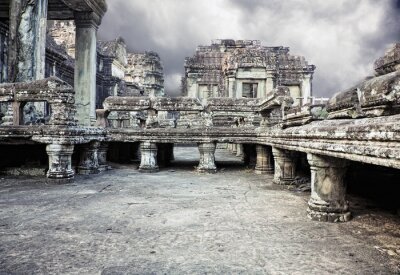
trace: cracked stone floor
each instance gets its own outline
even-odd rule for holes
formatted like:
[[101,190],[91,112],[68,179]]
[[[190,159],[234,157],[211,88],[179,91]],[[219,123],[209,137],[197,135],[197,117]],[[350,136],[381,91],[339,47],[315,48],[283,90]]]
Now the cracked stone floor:
[[310,221],[306,216],[306,204],[310,194],[293,192],[272,183],[272,175],[258,175],[242,166],[238,159],[225,150],[217,150],[217,159],[220,169],[217,174],[208,175],[196,173],[193,169],[198,158],[197,148],[178,147],[175,151],[176,160],[173,165],[154,174],[140,174],[136,169],[136,165],[119,165],[112,170],[96,176],[77,176],[75,183],[63,185],[47,185],[43,178],[15,177],[2,177],[0,181],[0,274],[395,274],[399,272],[398,259],[400,217],[375,209],[364,209],[361,201],[353,207],[355,218],[350,222],[342,224],[333,224]]

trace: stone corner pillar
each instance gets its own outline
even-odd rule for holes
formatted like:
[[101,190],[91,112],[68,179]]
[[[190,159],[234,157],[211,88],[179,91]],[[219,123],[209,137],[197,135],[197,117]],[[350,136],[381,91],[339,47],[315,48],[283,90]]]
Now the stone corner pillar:
[[139,171],[142,172],[148,173],[155,172],[159,171],[159,167],[157,163],[157,150],[158,148],[156,143],[145,141],[146,142],[141,142],[140,146],[141,156],[141,160],[139,168]]
[[346,185],[344,179],[348,164],[346,160],[331,157],[312,154],[308,154],[307,157],[311,170],[311,196],[308,205],[308,217],[315,221],[338,222],[343,222],[351,220],[351,215],[346,197]]
[[97,39],[97,31],[101,18],[93,12],[76,12],[74,13],[76,27],[75,48],[75,66],[74,79],[75,99],[75,103],[77,111],[77,117],[79,125],[90,126],[96,119],[96,114],[95,110],[96,104],[96,75],[97,51],[96,47]]
[[263,145],[256,145],[256,154],[257,156],[256,161],[255,172],[256,174],[260,174],[273,173],[274,171],[274,167],[272,159],[272,151],[270,147]]
[[294,181],[296,174],[296,167],[297,153],[295,152],[273,147],[272,150],[275,163],[275,167],[273,183],[277,184],[284,185],[290,184]]
[[9,1],[10,5],[10,21],[8,53],[8,82],[21,82],[44,79],[45,74],[45,60],[46,38],[47,22],[48,0],[37,0],[35,1]]
[[199,164],[196,171],[210,173],[214,173],[218,170],[215,164],[215,155],[216,145],[213,141],[208,143],[199,143],[198,146],[200,157]]
[[49,168],[47,172],[47,177],[52,180],[57,180],[61,183],[64,181],[68,182],[68,181],[73,179],[75,173],[72,167],[72,156],[74,149],[74,145],[54,144],[48,144],[46,147],[46,151],[48,155],[49,159]]
[[80,160],[78,168],[78,173],[81,174],[87,175],[92,174],[96,174],[100,172],[99,167],[99,163],[98,150],[100,146],[100,142],[98,141],[93,141],[88,144],[84,144],[81,149],[80,154]]

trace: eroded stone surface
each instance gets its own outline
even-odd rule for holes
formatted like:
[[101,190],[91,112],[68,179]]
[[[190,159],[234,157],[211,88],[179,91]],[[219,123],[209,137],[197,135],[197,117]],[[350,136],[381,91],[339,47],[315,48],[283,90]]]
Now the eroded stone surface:
[[[59,186],[47,185],[38,178],[0,178],[0,269],[7,273],[84,273],[121,274],[202,273],[293,274],[388,274],[396,272],[395,265],[390,265],[384,239],[394,233],[398,227],[398,218],[383,216],[378,211],[370,216],[358,210],[355,220],[345,224],[329,224],[310,221],[305,214],[308,196],[287,191],[272,183],[272,175],[257,175],[245,169],[240,169],[241,164],[229,153],[217,150],[216,160],[223,169],[219,174],[205,175],[196,173],[193,169],[198,160],[197,148],[179,148],[175,153],[176,161],[172,169],[166,169],[156,174],[141,174],[132,166],[122,166],[107,173],[89,177],[78,175],[76,183]],[[382,224],[375,225],[377,219],[384,219],[386,232],[382,232]],[[381,242],[375,238],[375,230],[381,230],[377,236]]]

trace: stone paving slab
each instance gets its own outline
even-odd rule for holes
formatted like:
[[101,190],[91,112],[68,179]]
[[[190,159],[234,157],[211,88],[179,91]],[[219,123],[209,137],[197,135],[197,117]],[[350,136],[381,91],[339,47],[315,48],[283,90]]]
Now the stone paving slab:
[[[175,151],[176,161],[173,168],[166,168],[155,174],[140,174],[134,165],[125,165],[99,175],[91,176],[77,176],[75,183],[63,185],[47,185],[42,178],[7,177],[0,179],[0,274],[7,274],[239,274],[396,274],[396,269],[388,255],[376,249],[379,244],[373,236],[364,233],[356,234],[362,226],[357,220],[342,224],[334,224],[311,221],[306,216],[308,194],[291,192],[273,184],[271,175],[256,175],[241,165],[237,158],[222,149],[217,151],[217,161],[225,168],[217,174],[199,174],[192,169],[198,156],[196,149],[179,147]],[[393,217],[390,222],[394,227],[400,223],[398,218]]]

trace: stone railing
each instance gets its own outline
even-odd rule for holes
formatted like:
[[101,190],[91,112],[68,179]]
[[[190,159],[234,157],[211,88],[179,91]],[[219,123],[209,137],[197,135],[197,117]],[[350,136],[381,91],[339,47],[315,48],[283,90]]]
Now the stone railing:
[[197,98],[179,97],[175,98],[157,97],[108,97],[103,104],[104,109],[100,109],[96,110],[97,116],[96,126],[108,128],[192,128],[215,127],[258,127],[261,123],[276,124],[282,119],[282,108],[286,108],[292,104],[293,100],[289,95],[289,89],[282,87],[276,89],[264,99],[242,98],[209,98],[201,101]]
[[49,106],[50,114],[48,122],[44,122],[42,124],[71,126],[76,125],[75,117],[74,92],[73,88],[65,82],[55,77],[51,77],[42,80],[23,83],[12,83],[0,84],[0,103],[4,103],[7,104],[7,109],[1,126],[14,126],[23,125],[23,112],[24,106],[28,103],[43,102]]

